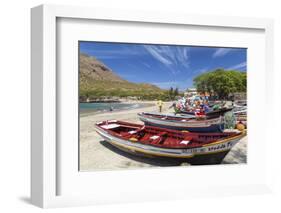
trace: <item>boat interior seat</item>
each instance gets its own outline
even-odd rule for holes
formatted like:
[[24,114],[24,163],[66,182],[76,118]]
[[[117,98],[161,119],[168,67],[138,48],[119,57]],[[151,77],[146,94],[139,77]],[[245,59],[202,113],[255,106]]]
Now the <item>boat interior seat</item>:
[[133,137],[131,136],[135,135],[141,131],[142,131],[142,128],[139,128],[134,130],[121,132],[118,134],[122,137],[127,138]]
[[153,134],[148,133],[150,134],[146,134],[142,137],[142,141],[144,141],[148,142],[152,140],[151,137],[156,136]]
[[127,132],[120,132],[119,135],[124,138],[129,138],[133,135]]
[[176,146],[184,144],[185,143],[181,143],[182,141],[191,142],[193,138],[190,136],[186,137],[184,139],[180,140],[177,138],[173,138],[171,137],[166,139],[164,143],[164,145],[169,146]]
[[167,135],[167,132],[160,132],[160,133],[156,135],[159,137],[152,139],[154,138],[151,139],[150,144],[162,144],[166,138],[165,136]]

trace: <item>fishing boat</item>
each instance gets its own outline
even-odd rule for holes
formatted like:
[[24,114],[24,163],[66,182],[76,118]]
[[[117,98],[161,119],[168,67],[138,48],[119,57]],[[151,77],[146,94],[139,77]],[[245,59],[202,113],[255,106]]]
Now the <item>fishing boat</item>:
[[220,133],[195,133],[178,131],[143,125],[114,120],[109,121],[104,121],[96,123],[96,132],[107,142],[119,149],[132,154],[150,157],[166,158],[189,159],[194,164],[198,164],[219,163],[224,157],[239,140],[246,135],[246,131],[241,132],[239,131],[235,131]]
[[[230,107],[223,107],[225,108],[221,108],[216,110],[212,110],[208,112],[205,113],[205,117],[208,119],[213,118],[217,118],[224,115],[226,113],[232,110],[234,108]],[[190,111],[181,110],[180,113],[182,114],[195,115],[195,111],[194,110]]]
[[138,113],[139,119],[145,123],[145,125],[154,126],[158,127],[163,128],[178,130],[184,130],[192,132],[222,132],[224,129],[224,124],[223,117],[214,118],[210,119],[197,119],[193,117],[189,118],[190,117],[176,116],[159,114],[142,112],[143,113]]
[[233,113],[236,115],[247,115],[247,106],[235,106],[233,110]]

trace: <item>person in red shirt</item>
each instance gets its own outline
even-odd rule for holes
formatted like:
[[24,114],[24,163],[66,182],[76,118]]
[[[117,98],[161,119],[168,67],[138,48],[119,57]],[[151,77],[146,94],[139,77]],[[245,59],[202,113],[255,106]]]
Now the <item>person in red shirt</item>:
[[199,118],[205,118],[206,115],[203,107],[200,107],[200,110],[197,112],[195,112],[196,117]]

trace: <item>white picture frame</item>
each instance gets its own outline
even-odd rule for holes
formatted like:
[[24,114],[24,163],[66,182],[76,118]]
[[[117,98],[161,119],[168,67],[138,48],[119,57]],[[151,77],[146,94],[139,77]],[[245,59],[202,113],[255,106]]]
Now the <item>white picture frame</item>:
[[[56,50],[57,46],[56,38],[57,34],[57,22],[58,18],[108,21],[118,21],[119,24],[123,22],[144,23],[152,23],[156,25],[177,26],[195,26],[217,28],[238,29],[249,29],[260,30],[264,32],[265,52],[265,67],[262,72],[266,76],[265,83],[265,93],[269,93],[273,88],[272,81],[273,77],[273,21],[269,19],[264,19],[233,17],[223,17],[196,15],[155,13],[143,11],[126,11],[95,8],[91,8],[68,6],[42,5],[31,9],[31,24],[32,28],[31,33],[32,78],[31,99],[32,97],[31,110],[32,114],[31,121],[31,197],[32,203],[43,208],[64,206],[87,205],[102,203],[129,202],[134,202],[150,200],[178,199],[192,197],[218,195],[248,194],[269,192],[271,187],[270,179],[271,173],[269,165],[270,161],[265,161],[265,166],[261,168],[266,177],[253,184],[245,183],[222,184],[216,187],[211,185],[208,189],[206,184],[200,188],[189,188],[184,186],[180,189],[176,187],[157,191],[157,186],[151,195],[160,195],[155,199],[141,193],[135,196],[129,193],[124,193],[123,197],[117,193],[113,192],[109,194],[91,195],[86,194],[72,195],[58,195],[58,186],[60,183],[58,176],[62,168],[58,164],[59,155],[57,143],[57,91],[58,83],[56,74],[57,66]],[[160,196],[164,193],[173,193],[176,191],[178,196]],[[104,177],[109,173],[103,172],[99,173],[100,178]],[[273,104],[274,100],[268,99],[266,104]],[[203,168],[207,172],[211,172],[213,168],[207,168]],[[134,172],[125,175],[137,175],[138,172]],[[264,159],[269,157],[269,153],[265,153]],[[267,129],[267,139],[270,140]],[[160,170],[153,170],[155,174]],[[199,170],[196,167],[191,171]],[[190,193],[185,193],[188,188]],[[268,122],[272,118],[266,118]],[[145,174],[149,171],[141,171]]]

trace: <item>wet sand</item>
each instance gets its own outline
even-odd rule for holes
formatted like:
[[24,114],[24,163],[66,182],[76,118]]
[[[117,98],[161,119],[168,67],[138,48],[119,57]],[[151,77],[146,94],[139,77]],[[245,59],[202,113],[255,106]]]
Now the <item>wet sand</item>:
[[[115,119],[138,123],[143,123],[138,118],[137,113],[145,111],[146,112],[157,112],[158,109],[154,102],[143,102],[151,105],[140,108],[120,111],[107,112],[93,115],[81,116],[80,119],[80,170],[83,171],[108,170],[127,169],[145,168],[159,166],[166,166],[189,165],[175,160],[166,160],[154,158],[146,158],[132,155],[122,151],[105,142],[95,131],[94,126],[95,123],[101,121]],[[247,137],[243,137],[238,144],[236,144],[224,159],[222,163],[229,164],[246,163]],[[173,109],[167,108],[172,104],[169,102],[165,102],[163,108],[163,113],[172,113]]]

